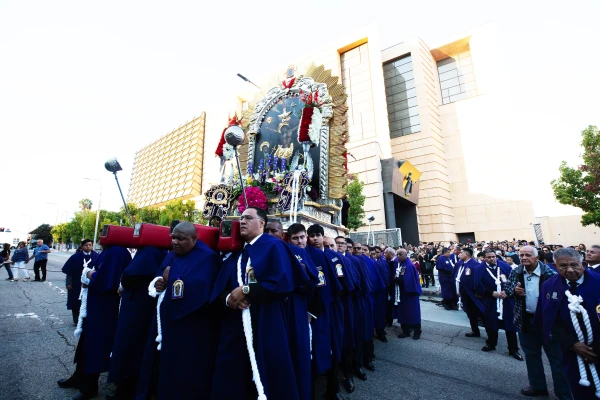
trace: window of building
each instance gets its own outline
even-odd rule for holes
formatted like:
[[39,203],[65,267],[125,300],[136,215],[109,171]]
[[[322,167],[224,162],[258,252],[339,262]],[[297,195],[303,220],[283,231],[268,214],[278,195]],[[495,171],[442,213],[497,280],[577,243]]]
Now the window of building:
[[437,62],[440,84],[442,95],[442,104],[448,104],[460,100],[476,96],[477,94],[477,88],[474,75],[470,51],[467,51]]
[[407,55],[399,59],[385,63],[383,67],[384,73],[386,95],[390,133],[390,137],[394,138],[418,132],[421,130],[414,78],[411,55]]

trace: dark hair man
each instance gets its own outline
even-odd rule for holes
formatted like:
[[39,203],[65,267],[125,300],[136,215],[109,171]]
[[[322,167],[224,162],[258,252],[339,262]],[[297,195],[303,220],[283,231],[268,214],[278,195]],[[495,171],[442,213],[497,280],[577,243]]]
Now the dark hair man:
[[480,315],[483,319],[483,305],[480,298],[476,293],[476,289],[474,285],[474,273],[479,264],[473,257],[473,250],[467,247],[463,247],[460,256],[460,260],[456,267],[457,273],[455,279],[457,283],[460,303],[463,309],[466,313],[469,319],[471,328],[471,332],[465,334],[466,337],[480,337],[478,322]]
[[402,248],[397,251],[398,264],[394,275],[395,291],[393,300],[396,307],[399,322],[403,331],[397,337],[402,338],[410,337],[411,332],[414,331],[413,337],[414,341],[420,339],[421,333],[421,315],[419,297],[422,292],[417,271],[414,265],[407,256],[407,250]]
[[441,287],[442,303],[444,309],[449,310],[458,309],[457,303],[457,299],[453,277],[454,273],[454,268],[449,258],[450,254],[450,250],[444,247],[441,252],[441,255],[437,257],[436,267],[438,271],[438,279]]
[[73,323],[76,325],[78,321],[81,302],[79,298],[81,290],[81,275],[84,267],[95,265],[98,255],[98,253],[92,250],[93,241],[89,239],[83,239],[80,244],[82,251],[74,253],[67,261],[62,268],[62,272],[66,274],[67,304],[67,309],[72,311]]
[[549,361],[551,369],[555,395],[561,399],[572,399],[572,397],[567,378],[562,366],[562,356],[559,342],[553,337],[544,343],[542,331],[538,325],[534,323],[534,317],[536,313],[542,285],[557,273],[538,259],[538,253],[536,248],[531,246],[523,246],[519,252],[521,264],[511,272],[505,291],[508,297],[514,298],[515,302],[514,311],[514,324],[518,328],[520,344],[524,352],[530,386],[522,389],[521,393],[528,396],[542,396],[548,393],[542,358],[542,347]]
[[306,228],[302,224],[296,223],[289,226],[287,232],[288,236],[288,240],[291,244],[302,248],[306,247],[308,238],[306,232]]
[[264,397],[276,399],[288,397],[289,393],[310,393],[310,366],[309,333],[306,304],[292,295],[296,289],[308,283],[310,279],[305,270],[287,244],[272,236],[263,234],[265,226],[268,222],[265,211],[250,206],[240,216],[240,233],[245,242],[243,251],[232,254],[225,262],[219,273],[213,292],[212,300],[230,309],[224,311],[221,331],[229,333],[221,336],[218,347],[211,397],[217,399]]
[[600,291],[600,275],[585,269],[582,264],[582,256],[578,251],[568,248],[558,249],[554,254],[554,260],[558,271],[557,275],[544,282],[541,291],[541,304],[543,312],[543,334],[545,342],[549,340],[551,335],[559,339],[563,352],[563,363],[566,367],[566,372],[574,399],[578,400],[591,399],[599,396],[600,391],[598,373],[600,369],[600,343],[597,338],[600,334],[600,323],[598,317],[598,295]]
[[600,245],[593,245],[588,248],[586,252],[586,256],[587,268],[595,272],[600,273]]

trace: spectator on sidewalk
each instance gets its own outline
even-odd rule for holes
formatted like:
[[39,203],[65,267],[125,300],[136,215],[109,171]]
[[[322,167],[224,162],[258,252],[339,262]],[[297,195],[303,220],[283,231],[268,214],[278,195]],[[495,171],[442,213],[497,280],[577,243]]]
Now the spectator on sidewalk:
[[0,262],[6,269],[8,273],[8,277],[6,280],[12,281],[14,278],[11,267],[10,254],[10,244],[8,243],[4,243],[3,248],[3,249],[0,254],[1,259]]
[[[48,255],[51,251],[49,247],[44,243],[42,239],[37,239],[37,246],[34,250],[34,254],[28,259],[30,260],[35,258],[34,267],[34,271],[35,277],[34,281],[39,282],[45,282],[47,274],[46,267],[48,259]],[[40,279],[39,271],[41,266],[42,273],[42,278]]]
[[28,250],[24,241],[20,241],[18,244],[18,247],[14,252],[11,260],[17,270],[16,273],[16,277],[13,281],[17,282],[22,274],[23,277],[23,281],[29,281],[30,279],[25,265],[29,262],[29,255]]

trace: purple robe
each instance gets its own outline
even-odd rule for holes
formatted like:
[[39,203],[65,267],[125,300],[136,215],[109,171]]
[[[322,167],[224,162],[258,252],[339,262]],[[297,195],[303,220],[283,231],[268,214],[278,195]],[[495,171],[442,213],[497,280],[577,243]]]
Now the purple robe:
[[438,273],[438,279],[441,289],[441,295],[444,300],[451,300],[456,298],[455,287],[453,277],[454,273],[454,269],[448,257],[441,255],[437,259],[436,266]]
[[422,293],[418,272],[410,259],[406,258],[403,262],[399,263],[398,268],[399,268],[398,275],[404,276],[402,287],[400,287],[400,301],[397,307],[397,316],[399,324],[410,324],[412,325],[421,323],[420,296]]

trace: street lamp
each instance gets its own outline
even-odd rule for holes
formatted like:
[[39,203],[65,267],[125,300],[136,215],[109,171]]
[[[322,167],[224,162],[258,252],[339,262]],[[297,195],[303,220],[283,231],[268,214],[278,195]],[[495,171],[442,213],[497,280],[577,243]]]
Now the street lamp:
[[110,172],[114,174],[115,179],[124,205],[125,210],[127,214],[131,225],[133,226],[133,221],[130,214],[128,207],[123,195],[117,176],[117,172],[123,170],[116,158],[113,158],[105,162],[105,169]]
[[98,203],[97,208],[95,225],[94,234],[94,240],[93,244],[94,248],[96,247],[97,233],[98,232],[99,216],[100,207],[102,194],[102,183],[99,179],[91,178],[83,178],[86,180],[95,181],[99,182],[100,186]]
[[[367,238],[367,246],[369,246],[369,240],[371,236],[372,233],[371,228],[371,224],[375,219],[375,217],[371,215],[368,219],[369,225],[369,232]],[[374,237],[373,235],[372,241],[373,241],[372,245],[374,245]]]
[[56,206],[56,211],[55,222],[55,226],[56,226],[58,219],[59,205],[55,203],[47,202],[45,203],[48,204]]

